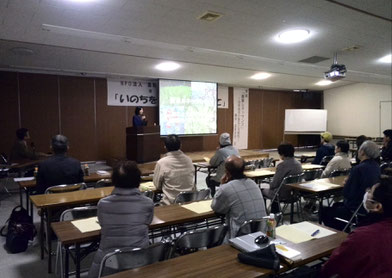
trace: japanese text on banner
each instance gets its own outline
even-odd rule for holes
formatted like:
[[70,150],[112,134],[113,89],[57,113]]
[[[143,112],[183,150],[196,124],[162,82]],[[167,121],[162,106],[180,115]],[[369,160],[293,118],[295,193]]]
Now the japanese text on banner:
[[107,79],[108,97],[107,105],[112,106],[158,106],[158,82],[154,80],[153,81],[139,80],[125,80]]

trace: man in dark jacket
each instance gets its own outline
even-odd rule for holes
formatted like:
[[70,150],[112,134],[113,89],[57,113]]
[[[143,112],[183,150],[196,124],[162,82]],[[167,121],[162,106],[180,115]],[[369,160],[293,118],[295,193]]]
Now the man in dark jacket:
[[383,146],[381,154],[382,160],[386,162],[392,162],[392,129],[387,129],[389,130],[384,130],[383,134],[384,134],[383,142]]
[[83,172],[79,161],[66,155],[69,147],[68,143],[68,139],[63,135],[57,135],[52,138],[51,144],[51,148],[55,155],[40,163],[38,168],[37,181],[36,194],[43,194],[48,187],[56,185],[65,184],[72,184],[76,183],[83,182]]
[[335,152],[335,146],[329,142],[332,140],[332,134],[329,132],[325,132],[321,134],[321,144],[316,153],[316,156],[313,161],[312,164],[320,164],[324,156],[334,156]]
[[[333,219],[336,217],[344,219],[349,219],[354,211],[358,208],[362,201],[367,188],[369,188],[378,182],[381,174],[379,164],[375,161],[379,156],[379,148],[373,141],[365,141],[361,146],[358,152],[361,163],[352,169],[343,189],[344,202],[335,203],[332,207],[322,209],[322,220],[324,224],[330,227],[341,230],[345,227],[345,223]],[[359,212],[365,213],[364,209]]]

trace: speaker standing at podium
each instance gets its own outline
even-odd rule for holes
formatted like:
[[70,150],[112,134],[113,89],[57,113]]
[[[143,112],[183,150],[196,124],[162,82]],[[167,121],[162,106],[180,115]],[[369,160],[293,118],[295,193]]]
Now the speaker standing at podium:
[[139,126],[146,126],[147,124],[146,116],[143,114],[144,112],[142,107],[138,106],[135,109],[135,115],[133,117],[133,125],[134,127]]

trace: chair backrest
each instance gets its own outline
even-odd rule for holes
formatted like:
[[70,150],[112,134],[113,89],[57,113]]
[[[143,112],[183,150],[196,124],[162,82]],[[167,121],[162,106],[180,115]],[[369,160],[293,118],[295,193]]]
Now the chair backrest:
[[386,162],[382,162],[384,163],[381,163],[380,168],[382,174],[383,174],[385,169],[390,167],[390,163]]
[[86,218],[97,216],[97,206],[85,206],[83,207],[77,207],[69,209],[66,210],[62,212],[60,217],[60,221],[69,221]]
[[352,227],[359,223],[358,218],[361,217],[366,217],[366,215],[361,213],[360,212],[361,208],[363,207],[363,203],[361,202],[359,206],[357,208],[353,213],[350,219],[347,221],[342,220],[343,219],[335,218],[336,219],[341,220],[347,223],[345,227],[344,227],[342,231],[344,232],[347,231],[348,233],[352,231]]
[[259,168],[267,168],[272,166],[274,159],[275,158],[265,158],[261,160],[260,160],[258,169]]
[[0,164],[9,165],[9,163],[7,159],[6,154],[2,153],[0,155]]
[[226,235],[228,228],[229,227],[225,224],[213,227],[199,230],[191,231],[186,232],[177,239],[175,243],[175,250],[181,254],[185,254],[197,251],[200,248],[210,248],[215,247],[221,245]]
[[142,194],[151,199],[154,200],[154,195],[155,195],[154,191],[150,190],[146,191],[143,191]]
[[257,219],[245,221],[241,226],[238,231],[236,235],[236,237],[259,231],[265,232],[266,230],[266,224],[268,219],[267,218],[263,219]]
[[283,195],[283,197],[287,198],[289,194],[290,196],[291,194],[291,189],[283,187],[287,184],[295,183],[299,183],[302,181],[304,174],[305,173],[301,173],[299,174],[286,176],[282,181],[279,187],[276,191],[271,201],[271,203],[268,210],[270,211],[270,208],[273,202],[277,201],[280,202],[280,195]]
[[105,255],[102,260],[100,266],[99,273],[98,277],[101,277],[129,269],[140,267],[151,264],[156,262],[165,260],[169,258],[171,247],[171,242],[160,242],[149,246],[145,248],[124,248],[118,249],[112,252]]
[[324,156],[321,161],[320,164],[321,165],[326,166],[334,156],[335,155],[332,155],[328,156]]
[[321,169],[313,169],[315,170],[304,171],[304,175],[303,178],[305,181],[309,181],[313,180],[318,179],[321,177],[323,170]]
[[342,170],[335,170],[330,173],[329,177],[345,176],[349,174],[351,169],[344,169]]
[[195,201],[199,201],[204,200],[208,198],[210,194],[210,190],[209,188],[207,189],[203,189],[199,191],[180,192],[175,199],[174,203],[178,204],[179,203],[183,203]]
[[112,186],[112,182],[111,179],[102,179],[98,180],[94,186],[95,188],[99,188]]
[[75,184],[69,184],[57,185],[49,187],[45,190],[45,194],[48,194],[61,193],[74,191],[83,190],[87,188],[85,183],[79,183]]

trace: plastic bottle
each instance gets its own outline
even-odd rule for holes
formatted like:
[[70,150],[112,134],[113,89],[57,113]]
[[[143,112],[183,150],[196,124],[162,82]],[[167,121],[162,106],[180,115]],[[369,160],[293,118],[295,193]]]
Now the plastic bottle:
[[34,176],[36,179],[38,172],[38,167],[35,167],[34,170]]
[[89,168],[88,164],[85,164],[84,167],[84,174],[85,176],[89,176]]
[[267,221],[267,233],[266,233],[268,237],[275,239],[276,237],[276,229],[277,223],[275,219],[275,215],[272,213],[271,213],[268,220]]

